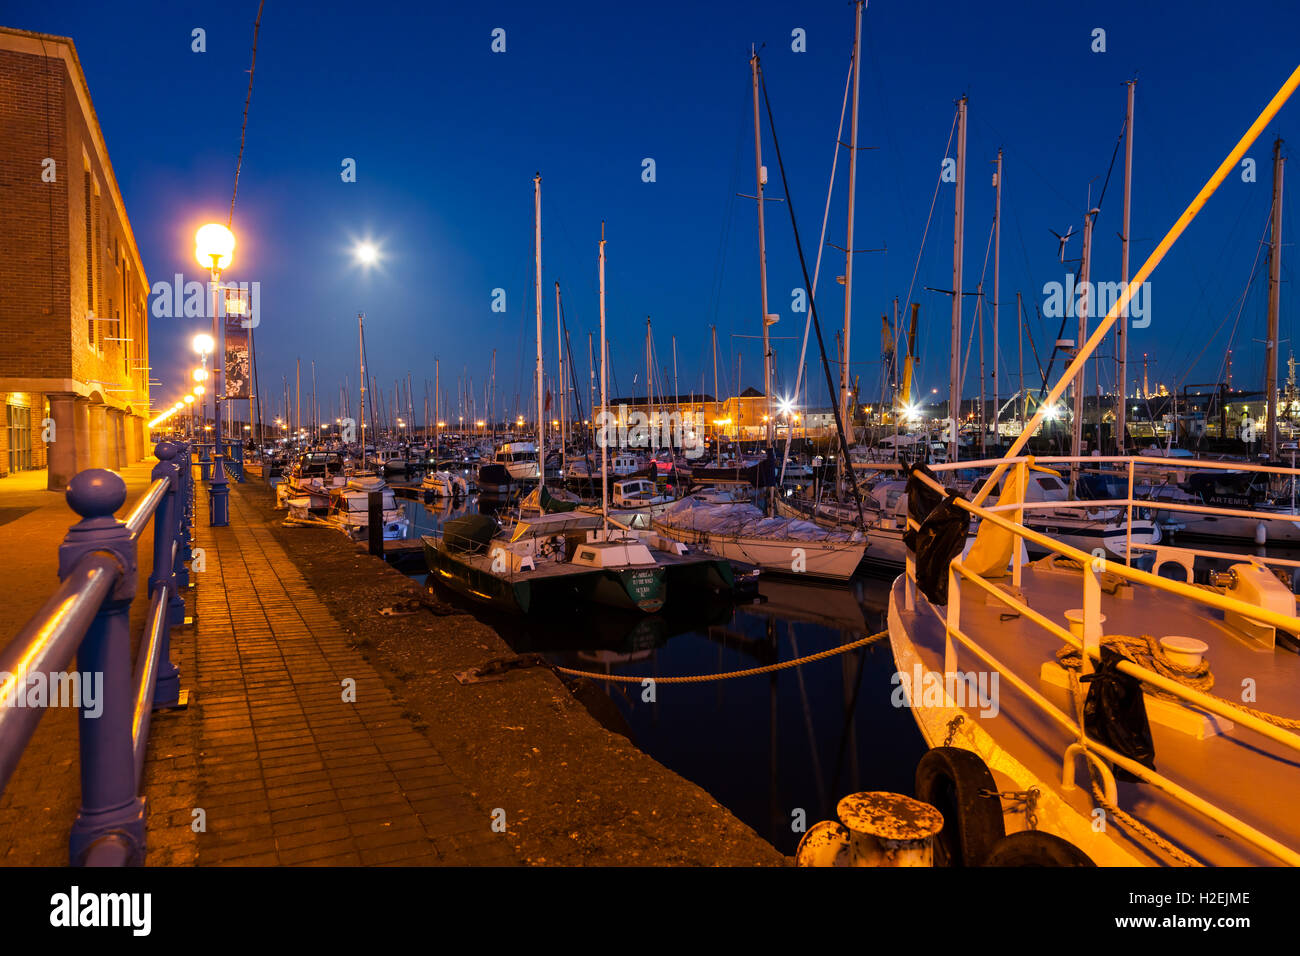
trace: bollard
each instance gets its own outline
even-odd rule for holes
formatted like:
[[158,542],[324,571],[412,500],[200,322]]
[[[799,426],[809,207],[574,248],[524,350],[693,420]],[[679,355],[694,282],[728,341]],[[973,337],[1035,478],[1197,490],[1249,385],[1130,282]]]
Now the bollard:
[[368,518],[367,525],[369,554],[384,557],[383,534],[383,526],[382,491],[369,491],[368,496]]
[[844,797],[836,807],[840,822],[823,821],[812,827],[801,841],[796,853],[796,864],[801,866],[928,867],[933,865],[933,837],[943,828],[943,815],[928,804],[903,795],[886,792],[861,792]]
[[172,556],[172,547],[179,530],[179,497],[177,490],[180,479],[175,463],[176,449],[169,442],[159,442],[154,451],[160,463],[152,470],[152,479],[169,479],[170,489],[158,506],[153,521],[154,562],[149,582],[149,594],[151,598],[159,588],[166,587],[168,591],[167,626],[163,628],[160,643],[153,708],[157,709],[175,706],[179,702],[180,686],[179,671],[170,659],[170,628],[184,623],[185,603],[180,594],[176,574],[176,564]]
[[224,463],[224,459],[218,447],[213,464],[212,477],[209,486],[209,514],[211,527],[226,527],[229,523],[229,488]]
[[112,517],[125,501],[126,485],[116,473],[105,469],[86,469],[72,478],[65,493],[69,504],[82,520],[72,526],[59,549],[59,579],[64,580],[83,557],[94,552],[109,552],[121,567],[121,575],[87,632],[77,652],[76,669],[83,675],[100,676],[101,714],[89,717],[84,709],[79,714],[81,805],[70,836],[70,864],[79,865],[124,851],[129,865],[144,863],[146,802],[136,794],[133,747],[133,688],[129,613],[137,582],[136,546],[125,524]]

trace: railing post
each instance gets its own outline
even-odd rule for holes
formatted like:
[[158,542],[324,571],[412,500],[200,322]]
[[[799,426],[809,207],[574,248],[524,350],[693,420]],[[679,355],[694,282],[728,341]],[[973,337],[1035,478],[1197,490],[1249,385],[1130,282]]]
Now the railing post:
[[946,612],[945,643],[944,663],[945,675],[954,674],[957,668],[957,652],[956,641],[952,634],[960,629],[961,583],[962,577],[953,567],[961,560],[958,556],[948,567],[948,602]]
[[225,464],[226,458],[223,454],[220,444],[215,444],[212,476],[209,486],[209,526],[214,527],[226,527],[229,523],[229,490]]
[[177,488],[177,503],[178,549],[174,567],[177,587],[182,590],[189,586],[189,563],[192,559],[191,543],[193,478],[190,443],[172,443],[177,450],[176,464],[179,482]]
[[1084,563],[1083,626],[1083,651],[1081,659],[1081,673],[1086,674],[1092,673],[1094,669],[1093,656],[1098,654],[1102,639],[1101,592],[1096,559]]
[[178,450],[168,442],[159,442],[154,451],[159,461],[150,476],[155,480],[164,479],[169,481],[169,490],[159,504],[153,519],[153,539],[154,547],[153,570],[149,582],[150,598],[160,587],[168,590],[167,623],[163,628],[160,639],[153,706],[157,709],[175,706],[179,700],[180,678],[179,671],[170,659],[170,628],[184,623],[185,601],[180,594],[176,574],[176,565],[179,553],[173,558],[173,544],[179,541],[179,473],[174,461]]
[[[1013,480],[1016,482],[1018,500],[1021,504],[1012,515],[1017,526],[1023,527],[1024,521],[1024,513],[1023,504],[1026,496],[1028,467],[1025,458],[1016,462]],[[1019,590],[1022,582],[1022,552],[1025,548],[1024,539],[1015,534],[1012,544],[1013,549],[1012,562],[1012,585]]]
[[[1126,565],[1132,568],[1132,533],[1134,486],[1134,461],[1130,458],[1127,464],[1127,481],[1128,485],[1127,494],[1128,501],[1127,508],[1126,549]],[[1155,523],[1153,510],[1153,524]]]
[[211,459],[209,456],[209,444],[200,442],[198,447],[200,451],[199,461],[200,467],[200,480],[207,483],[210,479]]
[[237,483],[245,483],[246,480],[244,470],[244,448],[242,439],[240,440],[232,440],[231,444],[232,460],[235,466]]
[[65,580],[80,559],[93,552],[109,552],[119,564],[122,572],[79,647],[76,662],[80,682],[93,681],[98,685],[99,713],[92,714],[83,707],[79,712],[81,805],[70,836],[70,864],[83,866],[91,855],[119,851],[129,864],[142,864],[145,852],[145,803],[136,793],[133,747],[133,687],[129,614],[137,583],[136,544],[125,524],[112,517],[126,500],[126,485],[116,473],[103,469],[89,469],[74,476],[65,493],[70,506],[83,519],[70,529],[59,550],[59,578]]

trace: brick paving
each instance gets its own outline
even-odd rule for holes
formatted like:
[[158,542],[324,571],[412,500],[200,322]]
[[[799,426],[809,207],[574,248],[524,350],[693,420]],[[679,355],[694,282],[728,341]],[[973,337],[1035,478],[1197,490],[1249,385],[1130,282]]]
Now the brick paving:
[[[491,828],[490,808],[479,807],[430,741],[413,726],[351,638],[326,609],[236,487],[232,494],[230,528],[197,528],[195,546],[205,549],[206,570],[191,576],[197,581],[194,676],[183,681],[196,696],[197,806],[206,812],[206,832],[196,835],[199,864],[505,864],[515,862],[508,846]],[[345,699],[345,681],[355,688],[355,703]]]
[[[491,829],[490,807],[481,807],[431,743],[407,718],[347,632],[334,620],[267,528],[260,525],[239,486],[232,484],[230,528],[208,528],[205,492],[200,488],[195,547],[203,549],[206,569],[192,574],[187,604],[195,623],[173,630],[173,656],[192,701],[186,711],[154,716],[143,789],[149,801],[149,865],[507,865],[516,862],[508,844]],[[57,864],[66,860],[66,838],[77,801],[75,720],[45,720],[39,737],[0,802],[0,862]],[[344,700],[345,681],[355,682],[355,702]],[[0,528],[0,544],[6,529],[29,520],[30,515]],[[63,770],[55,781],[47,776],[50,764]],[[57,538],[40,544],[52,556]]]

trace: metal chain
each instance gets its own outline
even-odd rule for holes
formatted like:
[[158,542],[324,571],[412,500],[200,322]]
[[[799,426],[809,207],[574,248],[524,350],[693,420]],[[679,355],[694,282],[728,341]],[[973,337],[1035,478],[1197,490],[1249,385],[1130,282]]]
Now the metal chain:
[[995,797],[1012,801],[1016,805],[1008,809],[1013,813],[1020,812],[1022,807],[1025,813],[1027,826],[1031,830],[1035,830],[1038,822],[1038,816],[1036,810],[1040,794],[1039,788],[1035,786],[1023,791],[1000,791],[985,789],[979,791],[980,796],[991,798]]
[[965,719],[964,715],[958,714],[951,719],[947,725],[947,734],[945,738],[943,746],[947,748],[951,746],[958,726],[964,723]]

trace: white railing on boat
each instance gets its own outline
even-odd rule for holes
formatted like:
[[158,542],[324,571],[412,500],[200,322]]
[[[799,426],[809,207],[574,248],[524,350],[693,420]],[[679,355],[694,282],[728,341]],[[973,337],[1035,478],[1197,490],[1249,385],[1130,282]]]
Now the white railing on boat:
[[[1215,515],[1242,515],[1273,520],[1297,520],[1295,516],[1278,516],[1198,505],[1172,506],[1133,497],[1134,465],[1168,465],[1168,459],[1141,457],[1025,457],[933,465],[930,470],[939,473],[961,469],[997,469],[985,486],[985,495],[1001,472],[1008,471],[1019,490],[1020,504],[987,506],[958,497],[953,500],[958,507],[1044,549],[1076,561],[1082,568],[1083,640],[1002,588],[967,569],[960,554],[949,566],[944,670],[949,675],[957,673],[957,641],[1010,681],[1015,688],[1076,739],[1062,756],[1064,789],[1073,788],[1076,758],[1083,755],[1098,772],[1104,797],[1113,806],[1119,805],[1114,777],[1107,762],[1120,767],[1290,866],[1300,865],[1300,853],[1162,775],[1088,737],[1082,717],[1082,699],[1074,701],[1080,713],[1070,717],[961,629],[962,582],[966,581],[1080,652],[1082,673],[1091,673],[1101,654],[1102,635],[1100,574],[1106,571],[1133,584],[1140,584],[1220,610],[1235,613],[1293,634],[1300,634],[1300,617],[1282,614],[1185,582],[1172,580],[1131,567],[1131,529],[1133,509],[1154,507]],[[1050,464],[1107,464],[1126,464],[1129,497],[1107,502],[1077,501],[1077,506],[1126,507],[1130,532],[1127,563],[1118,563],[1074,548],[1022,525],[1024,512],[1041,506],[1062,508],[1062,502],[1023,503],[1029,470]],[[1199,691],[1126,659],[1117,669],[1184,702],[1244,726],[1299,754],[1300,735],[1264,720],[1226,700]],[[1300,475],[1300,469],[1180,459],[1179,466]],[[914,555],[909,553],[906,563],[905,607],[909,612],[916,609],[916,568]],[[1022,547],[1011,547],[1012,585],[1019,591],[1022,576]],[[916,478],[942,494],[949,490],[917,471]],[[909,517],[910,529],[918,525]]]

